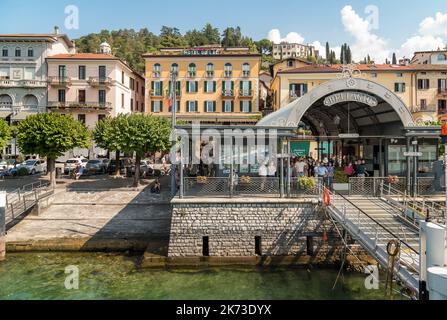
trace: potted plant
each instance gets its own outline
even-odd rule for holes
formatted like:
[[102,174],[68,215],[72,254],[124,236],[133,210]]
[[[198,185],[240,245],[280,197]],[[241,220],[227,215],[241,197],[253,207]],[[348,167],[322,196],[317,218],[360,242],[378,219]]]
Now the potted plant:
[[345,192],[349,191],[350,186],[349,183],[349,179],[348,177],[341,168],[337,168],[334,172],[333,185],[333,189],[334,191]]
[[240,179],[240,183],[246,185],[250,184],[251,182],[251,178],[248,176],[242,176]]
[[303,189],[307,191],[311,191],[315,190],[316,186],[316,180],[312,177],[302,177],[298,179],[298,187],[299,189]]
[[208,182],[208,178],[205,176],[197,176],[197,178],[196,179],[198,184],[206,184]]

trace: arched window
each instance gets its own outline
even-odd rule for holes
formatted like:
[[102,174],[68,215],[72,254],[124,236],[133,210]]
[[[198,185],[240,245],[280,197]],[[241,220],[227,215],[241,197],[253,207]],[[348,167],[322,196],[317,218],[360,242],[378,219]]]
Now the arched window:
[[206,67],[206,73],[207,77],[213,77],[214,75],[214,64],[212,63],[208,63]]
[[242,66],[242,72],[244,77],[246,77],[250,76],[250,64],[248,63],[244,63]]
[[177,73],[178,75],[179,68],[177,63],[175,63],[171,65],[171,72],[173,73]]
[[28,57],[33,57],[34,55],[34,51],[32,47],[29,47],[28,50]]
[[6,47],[3,47],[2,52],[2,57],[7,57],[9,56],[9,52],[8,47],[4,46]]
[[15,52],[15,57],[21,57],[21,51],[20,47],[16,47]]
[[0,94],[0,106],[7,107],[12,107],[12,101],[13,103],[11,96],[10,96],[6,94],[2,94],[1,96]]
[[38,101],[37,97],[31,94],[27,94],[23,99],[23,106],[26,108],[37,108],[38,106]]
[[197,69],[196,64],[192,63],[190,63],[188,67],[188,76],[191,77],[195,77],[196,75],[196,73]]
[[231,77],[232,75],[232,65],[230,63],[226,63],[224,67],[224,76],[227,77]]
[[438,61],[446,61],[447,59],[447,55],[443,54],[439,54],[438,57]]
[[161,65],[157,63],[155,65],[154,63],[153,70],[153,76],[156,77],[160,77],[161,75]]

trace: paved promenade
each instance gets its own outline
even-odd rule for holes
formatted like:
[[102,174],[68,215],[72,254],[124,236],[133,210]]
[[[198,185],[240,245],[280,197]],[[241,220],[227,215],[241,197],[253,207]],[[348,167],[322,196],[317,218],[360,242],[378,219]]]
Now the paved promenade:
[[67,181],[58,185],[53,203],[50,208],[45,210],[40,216],[30,216],[8,231],[6,239],[9,251],[46,250],[89,250],[144,249],[151,241],[166,243],[169,238],[170,221],[171,217],[168,186],[163,186],[161,195],[151,194],[148,185],[142,187],[137,190],[128,187],[132,184],[131,179],[113,179],[106,176],[87,180],[75,181]]

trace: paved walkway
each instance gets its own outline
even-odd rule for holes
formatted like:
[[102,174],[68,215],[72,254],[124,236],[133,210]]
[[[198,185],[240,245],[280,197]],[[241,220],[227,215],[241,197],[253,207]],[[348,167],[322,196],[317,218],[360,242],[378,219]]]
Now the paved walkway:
[[64,242],[69,243],[75,247],[93,248],[95,242],[103,244],[107,242],[132,241],[148,242],[156,240],[169,238],[170,222],[171,218],[168,187],[163,187],[161,195],[151,194],[149,186],[142,187],[137,190],[128,187],[132,184],[132,179],[115,179],[107,177],[99,177],[88,180],[68,181],[58,185],[52,205],[39,216],[30,216],[9,230],[6,238],[7,244],[15,245],[19,244],[24,245],[32,243],[51,243],[63,245]]

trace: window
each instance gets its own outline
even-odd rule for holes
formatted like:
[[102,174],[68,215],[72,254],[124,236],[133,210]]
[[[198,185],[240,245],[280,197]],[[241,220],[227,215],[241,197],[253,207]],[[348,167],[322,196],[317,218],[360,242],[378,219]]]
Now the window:
[[123,93],[121,96],[121,102],[122,108],[125,108],[125,96]]
[[78,102],[81,103],[85,103],[86,101],[86,91],[84,90],[79,90],[78,93]]
[[250,75],[250,64],[248,63],[244,63],[242,66],[242,75],[245,77],[249,77]]
[[404,93],[405,91],[405,87],[406,87],[405,83],[395,83],[395,86],[394,91],[398,93]]
[[204,89],[205,93],[215,93],[216,91],[216,81],[205,81],[204,84]]
[[130,88],[131,90],[135,90],[135,80],[132,78],[130,78]]
[[421,99],[420,102],[420,110],[423,111],[427,110],[427,100],[425,99]]
[[295,84],[290,84],[289,86],[290,94],[290,98],[296,98],[301,97],[306,94],[307,94],[308,89],[308,85],[303,83],[299,83]]
[[206,67],[206,73],[207,77],[213,77],[214,75],[214,64],[212,63],[208,63]]
[[133,98],[130,99],[130,103],[131,111],[135,110],[134,109],[134,102]]
[[255,254],[258,256],[262,256],[262,240],[261,236],[256,236],[255,239]]
[[230,63],[226,63],[224,67],[224,76],[227,77],[231,77],[232,75],[232,65]]
[[122,73],[122,84],[125,84],[125,74],[123,70]]
[[396,77],[403,77],[403,73],[396,73]]
[[[178,100],[176,100],[176,111],[177,113],[180,112],[180,101]],[[172,105],[170,105],[169,108],[169,112],[172,112]]]
[[28,50],[27,54],[28,52],[28,57],[33,57],[34,55],[34,51],[32,47],[30,47],[29,46]]
[[106,90],[99,90],[98,95],[98,102],[101,104],[105,104],[106,102]]
[[196,69],[196,64],[192,63],[190,65],[189,63],[188,70],[188,76],[191,77],[195,77],[196,75],[197,67]]
[[179,68],[177,63],[175,63],[171,65],[171,72],[177,74],[178,74],[178,72]]
[[439,54],[437,58],[438,61],[443,61],[447,60],[447,55],[443,54]]
[[151,112],[156,113],[160,113],[162,110],[162,101],[151,101]]
[[233,96],[234,88],[234,82],[229,80],[225,80],[227,81],[223,81],[222,86],[223,95],[226,96]]
[[294,63],[293,60],[288,60],[287,63],[287,67],[293,67]]
[[447,112],[446,104],[446,100],[438,100],[438,114],[446,114]]
[[18,46],[15,50],[15,57],[21,57],[21,50]]
[[67,76],[66,70],[66,66],[64,65],[59,65],[58,70],[59,79],[62,80],[64,80]]
[[216,102],[214,101],[205,101],[204,104],[204,108],[205,110],[203,111],[208,112],[215,112],[216,110]]
[[65,103],[66,99],[65,101],[66,94],[65,96],[65,89],[59,89],[58,92],[58,102],[63,103]]
[[371,73],[371,77],[376,78],[377,78],[378,74],[376,73]]
[[153,69],[153,77],[160,77],[161,75],[161,65],[157,63],[158,64],[154,64]]
[[85,124],[86,120],[86,115],[84,114],[78,114],[78,121],[84,124]]
[[252,82],[250,81],[240,81],[240,96],[247,97],[252,95]]
[[[180,81],[176,81],[176,92],[175,90],[176,96],[180,96],[181,94],[181,83]],[[171,97],[172,93],[172,81],[169,81],[169,97]]]
[[163,84],[163,82],[161,81],[152,81],[151,84],[151,95],[154,96],[162,96]]
[[447,79],[438,79],[438,92],[441,93],[446,93],[447,91]]
[[198,105],[197,101],[187,101],[186,104],[186,111],[189,112],[198,112]]
[[7,47],[3,47],[2,52],[2,57],[8,57],[9,53],[9,51]]
[[196,81],[187,81],[187,93],[197,93],[198,91],[198,82]]
[[98,117],[98,122],[103,121],[106,117],[107,116],[103,114],[99,114]]
[[106,77],[106,66],[99,66],[98,69],[98,75],[100,79],[105,79]]
[[136,83],[135,88],[137,94],[139,91],[139,84],[137,80]]
[[233,112],[233,101],[229,100],[224,100],[223,103],[223,110],[221,110],[225,113]]
[[429,89],[430,85],[429,84],[429,79],[418,79],[418,89],[423,90]]
[[86,66],[79,66],[78,71],[78,79],[81,80],[85,80],[86,78]]
[[244,113],[248,113],[251,112],[252,104],[252,102],[250,101],[240,101],[240,112]]

